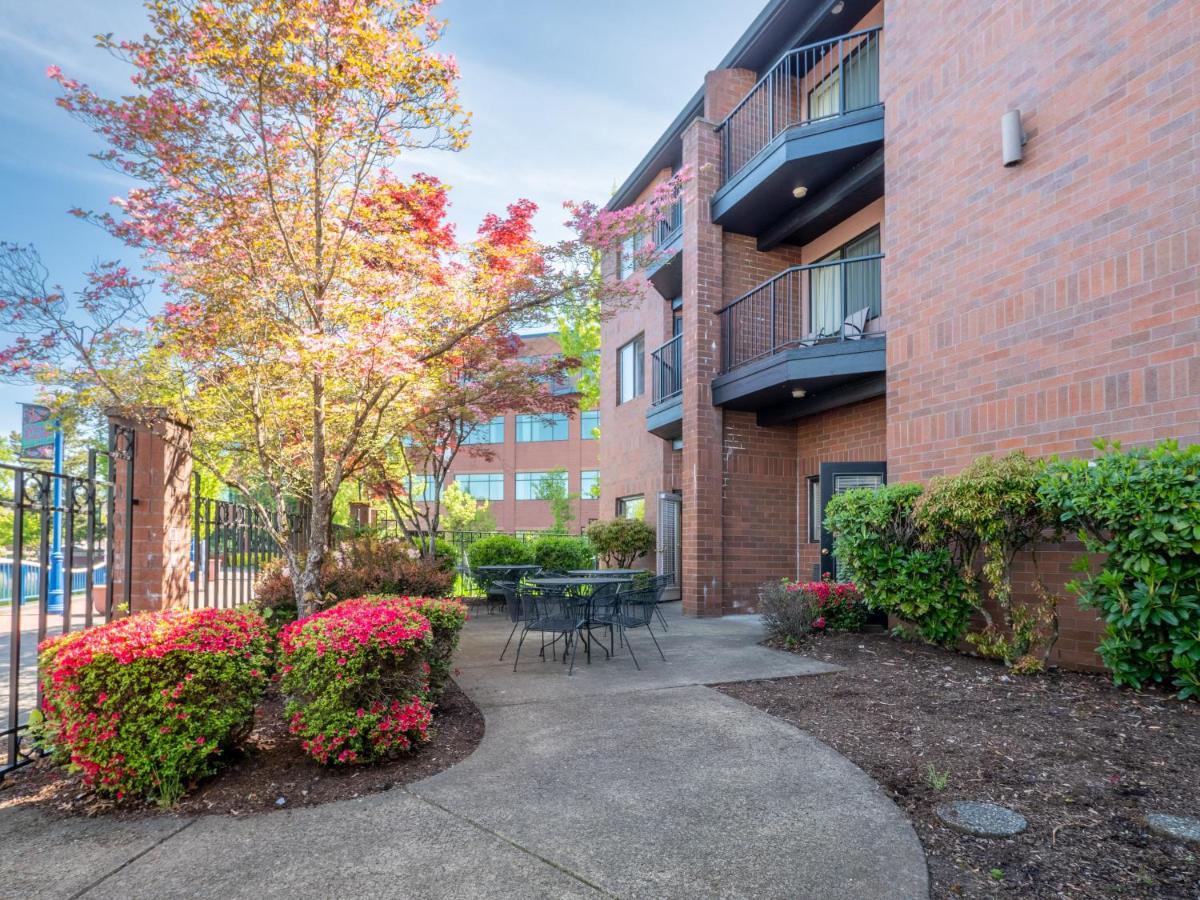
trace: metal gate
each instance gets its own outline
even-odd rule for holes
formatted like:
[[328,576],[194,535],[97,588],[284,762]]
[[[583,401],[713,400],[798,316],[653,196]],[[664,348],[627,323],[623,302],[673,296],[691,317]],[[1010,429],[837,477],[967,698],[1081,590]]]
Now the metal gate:
[[[122,511],[117,512],[117,466],[124,465],[123,484],[133,484],[134,431],[124,426],[111,425],[107,451],[89,450],[85,475],[59,475],[47,470],[0,463],[0,623],[0,694],[8,701],[0,739],[0,777],[36,758],[26,739],[29,716],[40,704],[40,687],[37,675],[37,646],[45,638],[106,622],[129,609],[132,585],[126,569],[120,598],[114,596],[114,545],[131,546],[133,505],[131,491],[124,491]],[[132,555],[126,550],[122,562],[128,567]],[[121,535],[114,534],[119,519]]]
[[682,497],[674,492],[660,492],[658,496],[657,561],[657,571],[659,575],[668,575],[671,579],[671,585],[663,596],[663,600],[675,600],[680,599],[682,576],[681,544],[682,540],[681,525]]

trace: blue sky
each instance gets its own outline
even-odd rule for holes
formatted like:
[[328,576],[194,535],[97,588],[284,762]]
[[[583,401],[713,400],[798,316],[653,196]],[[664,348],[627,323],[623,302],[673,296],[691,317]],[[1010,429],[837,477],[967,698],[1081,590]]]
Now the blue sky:
[[[472,232],[483,214],[524,196],[540,205],[539,232],[550,239],[560,236],[564,199],[604,199],[629,172],[759,10],[759,3],[742,0],[610,0],[598,4],[566,0],[444,0],[441,14],[451,22],[442,47],[460,59],[464,105],[474,114],[471,146],[457,154],[430,152],[408,158],[409,170],[433,173],[453,186],[454,218],[465,234]],[[112,94],[128,90],[128,69],[93,46],[95,33],[141,34],[146,26],[141,4],[132,0],[43,0],[1,0],[0,31],[0,239],[35,244],[57,280],[71,291],[94,260],[120,257],[132,262],[125,249],[95,228],[65,215],[74,206],[99,210],[129,185],[86,155],[102,148],[97,138],[54,105],[54,86],[43,74],[52,62],[69,75]],[[28,389],[0,383],[0,429],[6,432],[18,426],[17,400],[30,399]]]

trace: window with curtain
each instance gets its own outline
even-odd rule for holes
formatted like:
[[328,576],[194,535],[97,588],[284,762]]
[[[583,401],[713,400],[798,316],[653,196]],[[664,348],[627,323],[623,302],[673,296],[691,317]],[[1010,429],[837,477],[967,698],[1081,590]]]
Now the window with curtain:
[[876,259],[853,262],[854,258],[879,254],[881,250],[880,231],[876,226],[824,257],[819,262],[844,261],[842,265],[827,265],[809,271],[810,285],[811,332],[827,336],[838,334],[846,317],[865,307],[870,309],[868,320],[877,317],[881,311],[881,260]]

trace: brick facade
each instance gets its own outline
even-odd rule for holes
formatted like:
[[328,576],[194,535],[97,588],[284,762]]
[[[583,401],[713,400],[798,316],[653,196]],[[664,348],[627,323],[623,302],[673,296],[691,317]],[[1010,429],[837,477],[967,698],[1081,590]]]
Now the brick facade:
[[[609,357],[637,330],[666,327],[661,298],[649,287],[646,305],[614,315],[603,329],[606,490],[602,505],[635,483],[679,488],[683,496],[683,606],[688,614],[713,615],[752,608],[759,583],[782,575],[809,578],[820,563],[820,546],[809,540],[808,481],[824,463],[885,460],[893,484],[956,471],[978,455],[1021,449],[1035,455],[1088,453],[1097,436],[1135,443],[1200,440],[1200,151],[1195,138],[1200,97],[1200,22],[1184,2],[1007,4],[968,0],[954,5],[893,3],[882,36],[880,89],[885,111],[884,197],[848,210],[843,220],[803,245],[759,252],[756,237],[727,233],[711,221],[710,200],[720,185],[723,147],[715,126],[746,94],[763,71],[728,67],[705,77],[703,110],[677,131],[682,160],[696,175],[683,192],[683,453],[663,452],[664,443],[644,432],[644,403],[622,415],[612,409],[615,380]],[[714,407],[711,386],[722,352],[716,309],[791,265],[812,263],[877,225],[883,250],[883,312],[868,329],[887,332],[886,396],[851,403],[783,425],[760,428],[755,414]],[[1094,613],[1080,610],[1064,587],[1080,547],[1040,547],[1037,568],[1048,587],[1061,594],[1061,633],[1053,661],[1077,668],[1096,668],[1100,625]],[[1022,164],[1006,169],[1000,159],[1000,116],[1020,107],[1029,139]],[[1032,556],[1016,563],[1017,587],[1031,589]],[[847,29],[883,23],[882,3]]]

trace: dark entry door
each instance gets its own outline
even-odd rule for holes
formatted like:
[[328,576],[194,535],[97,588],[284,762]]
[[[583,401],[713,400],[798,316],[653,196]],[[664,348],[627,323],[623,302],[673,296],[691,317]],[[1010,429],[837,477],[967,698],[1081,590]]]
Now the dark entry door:
[[837,579],[837,563],[833,553],[833,537],[824,525],[825,519],[824,510],[828,502],[834,495],[856,488],[878,488],[886,483],[886,461],[869,462],[848,462],[820,463],[820,495],[822,528],[821,535],[821,575]]

